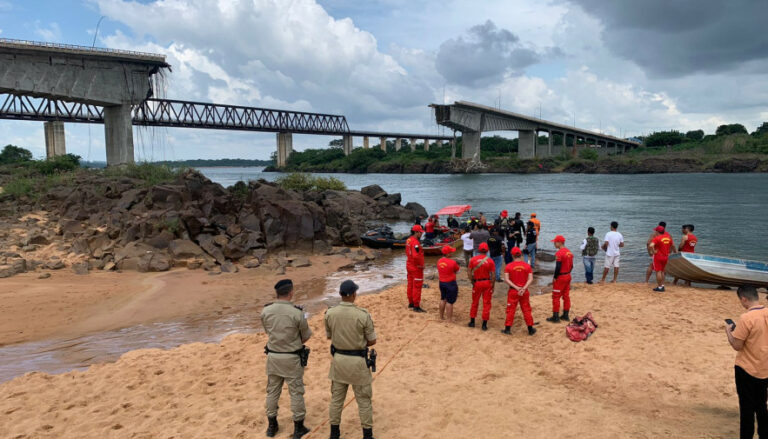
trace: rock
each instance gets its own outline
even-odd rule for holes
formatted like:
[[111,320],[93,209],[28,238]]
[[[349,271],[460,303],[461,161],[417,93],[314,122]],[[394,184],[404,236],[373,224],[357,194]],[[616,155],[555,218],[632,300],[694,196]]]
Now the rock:
[[278,266],[274,271],[275,274],[280,275],[284,275],[286,271],[285,266]]
[[[145,255],[153,253],[157,250],[147,244],[138,242],[131,242],[121,249],[117,250],[115,253],[114,260],[120,269],[135,269],[132,263],[128,265],[134,268],[124,268],[121,263],[127,259],[133,259],[140,258]],[[139,261],[133,261],[134,263]]]
[[44,268],[51,270],[58,270],[64,268],[64,263],[59,259],[54,259],[52,258],[44,264]]
[[402,201],[402,197],[400,193],[394,193],[396,194],[391,194],[384,197],[379,200],[389,205],[400,205],[401,201]]
[[116,264],[115,263],[110,261],[105,264],[103,268],[104,271],[110,271],[115,269],[116,268]]
[[89,272],[89,267],[87,262],[78,262],[73,264],[72,264],[71,268],[74,273],[78,275],[87,275]]
[[231,224],[226,230],[226,234],[231,237],[234,237],[238,235],[243,231],[243,227],[241,225],[237,224]]
[[417,217],[421,217],[422,216],[426,218],[428,215],[426,210],[421,204],[413,202],[410,202],[405,205],[405,209],[411,210]]
[[221,265],[221,271],[227,273],[237,273],[238,269],[236,265],[230,261],[228,261]]
[[62,220],[60,223],[62,233],[78,234],[83,232],[84,230],[80,221],[74,220]]
[[193,259],[195,260],[190,260],[186,262],[186,267],[191,270],[200,268],[203,265],[204,261],[199,259]]
[[[351,255],[351,256],[351,260],[357,263],[366,262],[367,260],[366,256],[365,255],[357,254],[353,254],[355,255]],[[346,255],[349,257],[350,255]]]
[[27,245],[33,244],[36,245],[46,245],[50,244],[50,240],[45,236],[41,234],[35,234],[31,236],[30,236],[28,240],[27,241]]
[[389,274],[383,274],[383,276],[382,277],[386,279],[391,279],[395,277]]
[[177,239],[170,242],[168,246],[168,249],[171,255],[176,259],[194,258],[203,256],[205,253],[203,249],[190,240]]
[[330,254],[334,250],[331,246],[327,241],[321,240],[315,240],[313,243],[313,251],[317,254],[326,255]]
[[34,245],[27,245],[23,247],[22,246],[22,251],[27,252],[33,252],[38,248]]
[[12,266],[6,265],[2,265],[4,266],[0,266],[0,278],[7,278],[12,276],[16,274]]
[[377,199],[388,195],[379,185],[374,184],[374,185],[365,186],[359,191],[363,194],[371,198]]
[[162,272],[170,270],[171,266],[171,262],[169,256],[163,253],[156,253],[149,255],[145,256],[145,258],[149,257],[149,260],[146,266],[146,271],[153,272]]
[[167,249],[175,237],[173,233],[168,230],[164,230],[156,235],[146,240],[146,243],[157,249]]
[[291,266],[294,267],[298,268],[307,267],[311,266],[311,263],[309,259],[305,257],[297,257],[291,262]]
[[205,252],[216,260],[219,264],[223,264],[226,260],[226,259],[221,249],[217,247],[212,236],[207,234],[198,235],[198,242],[200,246]]
[[337,248],[333,248],[332,254],[337,255],[341,255],[352,252],[351,251],[351,249],[347,247],[335,247]]
[[220,271],[219,267],[215,262],[211,261],[207,261],[203,263],[202,268],[206,271]]
[[258,258],[251,258],[247,260],[243,263],[244,267],[249,269],[258,268],[261,264]]
[[91,253],[90,248],[87,242],[84,238],[77,238],[72,242],[71,251],[76,254],[86,254],[90,255]]
[[12,259],[7,261],[9,265],[13,268],[15,274],[25,273],[28,269],[26,260],[21,258],[17,258],[19,259]]
[[229,241],[228,237],[224,234],[220,234],[213,237],[213,243],[222,248],[226,247],[229,242]]
[[143,199],[146,194],[146,190],[142,189],[131,189],[123,193],[121,199],[117,203],[117,207],[124,210],[129,210],[136,204]]
[[49,273],[43,273],[38,276],[38,279],[47,279],[51,277],[51,274]]

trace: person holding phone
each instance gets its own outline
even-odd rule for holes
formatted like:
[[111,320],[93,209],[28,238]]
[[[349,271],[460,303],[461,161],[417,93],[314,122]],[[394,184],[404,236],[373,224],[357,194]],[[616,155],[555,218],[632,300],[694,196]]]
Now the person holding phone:
[[742,314],[737,324],[726,318],[726,334],[729,342],[737,353],[735,361],[735,383],[739,401],[740,419],[740,438],[753,438],[756,419],[759,438],[768,438],[768,406],[766,402],[768,395],[768,309],[764,306],[759,304],[759,298],[756,288],[751,286],[738,287],[737,294],[743,308],[748,309],[746,313]]

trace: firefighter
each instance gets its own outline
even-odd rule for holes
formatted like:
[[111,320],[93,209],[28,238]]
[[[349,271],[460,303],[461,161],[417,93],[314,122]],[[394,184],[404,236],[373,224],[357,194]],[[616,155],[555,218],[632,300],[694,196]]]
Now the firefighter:
[[424,258],[424,254],[420,239],[424,231],[420,225],[414,225],[411,230],[411,235],[406,241],[406,252],[407,260],[406,264],[407,274],[407,296],[409,304],[408,307],[415,312],[422,313],[427,312],[420,307],[422,284],[423,286]]
[[495,284],[495,264],[488,254],[489,248],[487,243],[481,243],[478,248],[478,255],[471,259],[467,270],[469,279],[473,283],[472,303],[470,313],[470,318],[469,327],[475,327],[475,321],[481,296],[483,297],[482,330],[486,331],[491,308],[491,301]]
[[[569,311],[571,307],[570,296],[571,271],[573,267],[573,255],[571,251],[565,247],[565,238],[561,235],[557,235],[552,241],[558,250],[555,255],[556,265],[554,273],[552,294],[553,308],[553,313],[552,317],[545,319],[553,323],[557,323],[561,320],[565,321],[569,321]],[[561,297],[563,301],[563,313],[561,317],[559,314]]]
[[506,314],[505,327],[501,332],[508,335],[511,334],[511,327],[513,324],[518,302],[528,329],[529,335],[534,335],[536,331],[531,311],[528,288],[533,281],[533,272],[531,266],[523,261],[523,255],[519,247],[514,247],[511,252],[513,258],[513,262],[507,265],[504,271],[504,280],[509,286]]

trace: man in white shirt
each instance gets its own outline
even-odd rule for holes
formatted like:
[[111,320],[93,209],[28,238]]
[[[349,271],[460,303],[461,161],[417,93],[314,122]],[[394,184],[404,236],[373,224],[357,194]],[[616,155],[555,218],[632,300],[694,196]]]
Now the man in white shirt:
[[605,283],[606,278],[611,268],[614,268],[614,273],[612,283],[616,283],[619,271],[620,259],[620,248],[624,246],[623,235],[617,231],[618,226],[618,222],[614,221],[611,224],[611,231],[606,234],[603,243],[602,248],[606,253],[603,275],[600,284]]
[[464,233],[460,236],[463,242],[463,246],[464,256],[466,266],[469,266],[469,261],[473,255],[474,244],[474,240],[472,239],[470,231],[468,227],[464,227]]

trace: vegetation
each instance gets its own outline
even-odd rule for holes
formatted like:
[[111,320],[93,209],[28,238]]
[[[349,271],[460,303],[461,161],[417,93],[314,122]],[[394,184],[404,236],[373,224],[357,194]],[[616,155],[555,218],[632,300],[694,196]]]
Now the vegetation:
[[584,148],[586,149],[581,149],[578,154],[581,159],[592,161],[595,161],[599,159],[599,155],[597,151],[593,149],[588,149]]
[[316,190],[314,191],[337,190],[346,190],[345,184],[335,177],[321,177],[303,173],[292,173],[280,177],[275,181],[278,185],[285,189],[301,191]]
[[20,147],[8,144],[3,149],[0,153],[0,165],[9,164],[14,164],[19,163],[28,162],[32,160],[32,154],[30,151]]
[[746,128],[741,124],[730,124],[726,125],[721,125],[717,128],[716,132],[716,136],[720,136],[734,134],[748,134]]
[[179,175],[186,171],[186,168],[172,168],[168,166],[145,162],[137,164],[133,164],[107,168],[104,172],[106,176],[115,177],[124,177],[142,180],[147,187],[159,184],[169,183],[177,179]]
[[261,160],[239,159],[232,159],[227,158],[223,159],[196,159],[172,161],[164,161],[154,162],[155,164],[175,168],[187,168],[210,167],[248,167],[267,166],[274,165],[274,160]]

